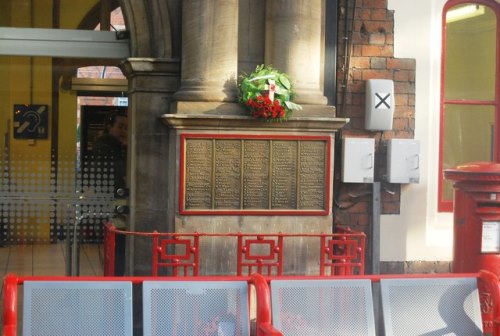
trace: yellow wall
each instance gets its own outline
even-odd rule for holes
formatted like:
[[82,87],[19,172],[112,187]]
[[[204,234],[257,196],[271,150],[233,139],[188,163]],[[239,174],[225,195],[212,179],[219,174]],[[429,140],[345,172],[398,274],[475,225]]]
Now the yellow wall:
[[[6,134],[8,139],[10,161],[9,168],[11,172],[18,170],[18,174],[10,174],[10,185],[25,193],[35,192],[38,197],[49,197],[46,193],[51,190],[51,162],[55,159],[51,154],[52,140],[52,120],[54,107],[52,87],[52,78],[53,74],[52,57],[38,57],[0,56],[0,63],[0,132],[0,150],[6,147]],[[76,170],[76,135],[77,113],[77,98],[74,92],[59,89],[58,110],[58,122],[57,142],[59,170],[65,172]],[[52,0],[36,0],[28,1],[10,0],[0,2],[0,26],[44,28],[51,28],[53,24],[52,15]],[[26,140],[13,138],[13,104],[45,104],[49,106],[49,139]],[[17,229],[10,233],[16,239],[23,239],[30,234],[32,239],[35,235],[45,240],[49,237],[51,212],[27,212],[15,217],[23,217],[22,221],[17,223]],[[60,10],[61,16],[60,20],[61,28],[75,29],[89,10],[96,4],[98,0],[80,1],[62,1]],[[31,2],[34,7],[30,8]]]
[[65,29],[76,29],[78,25],[84,17],[99,1],[95,0],[86,0],[82,1],[61,1],[60,8],[61,17],[60,20],[60,28]]

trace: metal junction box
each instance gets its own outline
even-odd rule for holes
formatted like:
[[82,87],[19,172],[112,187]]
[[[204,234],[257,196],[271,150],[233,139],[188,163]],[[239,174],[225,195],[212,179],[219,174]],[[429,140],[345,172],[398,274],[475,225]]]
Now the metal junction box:
[[420,144],[418,140],[410,139],[392,139],[388,141],[387,158],[387,181],[390,183],[418,183],[420,175]]
[[374,177],[374,147],[375,143],[374,139],[364,138],[345,138],[343,142],[343,150],[342,155],[343,159],[342,166],[342,181],[350,183],[373,183]]

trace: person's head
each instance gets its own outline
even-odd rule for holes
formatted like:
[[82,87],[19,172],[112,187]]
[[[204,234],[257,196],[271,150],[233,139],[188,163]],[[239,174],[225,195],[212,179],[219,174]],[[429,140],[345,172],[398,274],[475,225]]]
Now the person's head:
[[112,111],[106,116],[104,133],[109,134],[117,139],[121,142],[125,144],[127,141],[127,128],[128,124],[127,119],[127,114],[123,111]]

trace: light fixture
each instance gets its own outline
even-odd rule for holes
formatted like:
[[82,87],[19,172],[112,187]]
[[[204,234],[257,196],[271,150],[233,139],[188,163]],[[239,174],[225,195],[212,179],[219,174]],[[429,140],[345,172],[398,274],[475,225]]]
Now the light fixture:
[[481,5],[470,4],[461,7],[452,9],[447,11],[446,16],[446,23],[449,23],[467,19],[482,15],[485,13],[485,7]]

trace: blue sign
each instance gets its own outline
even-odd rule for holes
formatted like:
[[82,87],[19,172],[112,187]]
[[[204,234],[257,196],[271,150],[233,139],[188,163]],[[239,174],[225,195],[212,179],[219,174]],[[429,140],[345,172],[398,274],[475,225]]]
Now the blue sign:
[[13,120],[14,132],[14,138],[19,139],[48,139],[48,105],[32,105],[16,104],[14,107],[14,116]]

